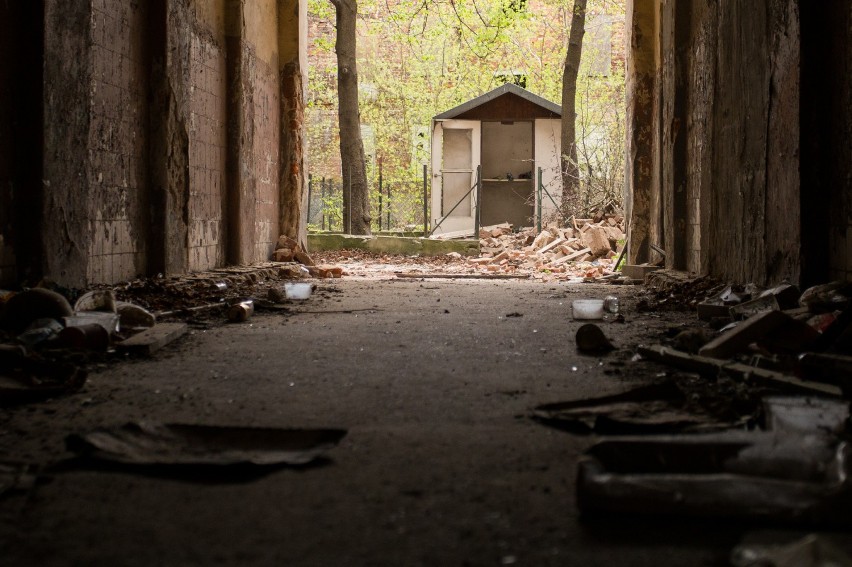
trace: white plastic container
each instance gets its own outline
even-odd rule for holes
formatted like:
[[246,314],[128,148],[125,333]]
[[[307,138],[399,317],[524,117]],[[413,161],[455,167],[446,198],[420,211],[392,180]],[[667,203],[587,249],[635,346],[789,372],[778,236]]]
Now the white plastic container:
[[604,301],[597,299],[580,299],[572,302],[572,308],[573,318],[577,320],[595,320],[603,318],[604,310]]
[[286,298],[293,300],[304,300],[310,298],[312,291],[312,284],[308,283],[285,283],[284,287]]

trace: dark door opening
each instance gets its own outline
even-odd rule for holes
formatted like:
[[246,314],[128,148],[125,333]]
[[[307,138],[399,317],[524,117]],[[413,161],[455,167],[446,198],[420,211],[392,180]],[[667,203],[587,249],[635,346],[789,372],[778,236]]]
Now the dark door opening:
[[482,143],[481,158],[483,178],[481,200],[481,225],[486,226],[508,222],[517,227],[532,226],[534,214],[534,134],[534,125],[532,121],[495,122],[485,121],[482,124]]
[[44,2],[40,1],[0,2],[0,50],[5,56],[0,58],[0,237],[0,259],[4,260],[6,275],[3,279],[35,283],[41,275],[41,228],[43,193],[43,72],[44,50]]

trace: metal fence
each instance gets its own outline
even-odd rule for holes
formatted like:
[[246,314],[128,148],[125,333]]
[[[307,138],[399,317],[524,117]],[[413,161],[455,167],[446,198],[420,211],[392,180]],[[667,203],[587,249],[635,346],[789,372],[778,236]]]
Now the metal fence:
[[[370,197],[374,231],[429,232],[428,199],[429,192],[427,171],[424,166],[423,178],[419,180],[384,180],[381,173],[375,182],[371,184]],[[341,179],[309,175],[308,208],[308,224],[311,229],[334,232],[347,232],[343,224],[343,202],[344,190]]]

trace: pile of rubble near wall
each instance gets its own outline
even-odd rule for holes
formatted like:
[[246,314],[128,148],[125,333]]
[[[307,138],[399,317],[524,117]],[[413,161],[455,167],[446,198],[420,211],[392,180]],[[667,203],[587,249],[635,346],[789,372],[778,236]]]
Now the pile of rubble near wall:
[[617,254],[625,244],[624,217],[612,215],[602,218],[595,222],[591,219],[576,219],[571,228],[548,227],[539,233],[533,228],[525,228],[513,233],[509,224],[482,228],[479,233],[481,257],[469,259],[468,263],[481,271],[495,273],[531,273],[539,277],[553,279],[590,278],[602,276],[613,271]]

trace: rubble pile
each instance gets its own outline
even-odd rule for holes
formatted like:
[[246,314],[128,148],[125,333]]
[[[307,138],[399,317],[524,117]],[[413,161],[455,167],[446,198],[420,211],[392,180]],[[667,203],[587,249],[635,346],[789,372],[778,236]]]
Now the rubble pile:
[[482,271],[493,273],[526,273],[551,276],[550,279],[591,278],[602,276],[614,269],[616,252],[621,250],[625,241],[624,218],[615,214],[597,219],[576,219],[571,228],[548,227],[537,234],[535,228],[526,228],[514,233],[508,224],[482,228],[479,232],[481,257],[468,260],[468,264]]
[[[654,514],[683,517],[722,518],[812,526],[850,526],[846,503],[852,494],[847,456],[852,392],[852,282],[834,282],[800,291],[797,286],[785,282],[771,287],[724,285],[710,279],[659,272],[648,277],[649,296],[638,308],[648,310],[677,307],[695,310],[697,321],[660,345],[639,346],[634,362],[651,361],[672,367],[674,371],[659,374],[664,380],[605,397],[547,404],[537,407],[532,419],[575,434],[617,435],[593,445],[578,462],[577,483],[578,505],[584,516]],[[578,332],[578,352],[582,350]]]

